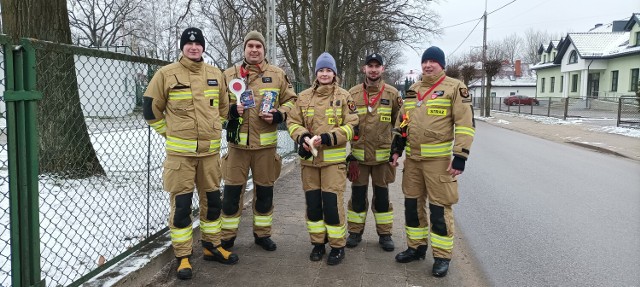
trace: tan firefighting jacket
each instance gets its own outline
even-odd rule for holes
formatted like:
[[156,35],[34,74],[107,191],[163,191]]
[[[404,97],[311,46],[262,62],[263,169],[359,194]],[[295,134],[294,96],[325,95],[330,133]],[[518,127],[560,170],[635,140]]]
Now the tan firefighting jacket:
[[[359,120],[358,131],[351,143],[351,155],[361,163],[367,165],[373,165],[388,162],[392,140],[392,130],[395,124],[402,100],[397,89],[381,81],[380,85],[367,87],[363,83],[353,87],[348,91],[356,104]],[[366,101],[375,102],[372,106],[366,103]],[[367,99],[365,102],[365,90]],[[371,111],[369,111],[369,106],[371,106]]]
[[[446,76],[443,72],[433,77],[423,76],[422,80],[413,84],[409,89],[417,93],[408,93],[395,124],[397,130],[404,126],[403,122],[407,124],[406,129],[407,139],[405,151],[408,157],[418,160],[440,159],[444,157],[449,158],[454,155],[467,159],[469,155],[470,149],[475,133],[475,125],[473,115],[473,110],[466,86],[460,81]],[[441,77],[446,77],[441,84],[424,97],[420,104],[418,97],[425,94]]]
[[331,139],[332,144],[330,146],[322,145],[318,148],[318,156],[307,159],[301,159],[301,164],[311,166],[326,166],[341,163],[345,163],[347,155],[346,152],[346,145],[352,138],[354,134],[354,127],[358,125],[358,119],[356,107],[348,91],[341,88],[335,83],[328,85],[321,85],[316,81],[312,87],[300,93],[294,109],[291,110],[287,123],[288,129],[292,139],[299,144],[300,137],[306,134],[315,135],[320,135],[324,133],[328,133]]
[[144,95],[143,114],[149,125],[157,132],[166,137],[166,150],[168,154],[187,156],[202,156],[218,154],[220,147],[222,124],[227,119],[229,103],[226,84],[224,76],[220,70],[201,61],[195,62],[185,57],[181,57],[178,62],[170,64],[158,70],[150,82]]
[[[242,117],[242,121],[239,132],[240,138],[238,144],[233,143],[229,143],[229,146],[242,149],[248,149],[253,150],[274,147],[277,145],[277,123],[270,124],[260,118],[262,100],[265,94],[275,95],[275,99],[273,107],[283,114],[283,122],[288,117],[288,113],[293,107],[297,98],[292,86],[283,70],[275,66],[269,64],[265,61],[259,65],[250,65],[245,62],[242,66],[249,71],[248,76],[244,78],[246,85],[246,89],[252,90],[256,107],[250,108],[245,107]],[[241,65],[228,68],[224,72],[227,82],[235,79],[241,79]],[[229,99],[232,104],[236,103],[236,97],[233,93],[229,92]]]

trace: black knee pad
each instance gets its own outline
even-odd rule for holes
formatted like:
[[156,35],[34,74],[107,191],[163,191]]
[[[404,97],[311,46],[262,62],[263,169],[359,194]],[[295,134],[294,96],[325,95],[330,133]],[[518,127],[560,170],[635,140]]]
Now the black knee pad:
[[273,186],[262,186],[256,185],[256,197],[255,208],[257,212],[262,213],[266,213],[270,211],[272,207],[273,201]]
[[447,236],[447,228],[444,215],[444,207],[439,206],[431,204],[429,204],[430,213],[431,229],[433,233],[443,236]]
[[373,202],[376,212],[388,212],[389,210],[389,193],[388,188],[376,186],[374,184],[373,189],[373,190],[375,197],[375,201]]
[[206,192],[207,200],[207,210],[206,219],[210,221],[214,221],[218,219],[220,216],[222,204],[221,198],[221,194],[219,190],[215,190],[217,191]]
[[406,226],[413,227],[419,227],[420,224],[418,214],[418,199],[414,198],[405,198],[405,216]]
[[188,194],[183,194],[175,196],[175,207],[173,221],[173,225],[178,228],[184,228],[188,227],[191,223],[191,219],[190,215],[191,213],[191,209],[192,197],[193,193],[186,193]]
[[364,185],[366,186],[352,186],[352,190],[351,201],[352,211],[360,213],[366,211],[366,198],[367,194],[368,186]]
[[239,209],[239,202],[242,191],[242,185],[225,185],[223,193],[222,206],[223,213],[226,215],[234,215]]
[[338,210],[337,194],[328,192],[322,192],[323,211],[325,223],[331,225],[339,225],[340,221]]
[[312,190],[310,191],[306,191],[305,194],[307,209],[306,211],[308,220],[313,221],[319,221],[323,219],[322,210],[322,199],[321,190]]

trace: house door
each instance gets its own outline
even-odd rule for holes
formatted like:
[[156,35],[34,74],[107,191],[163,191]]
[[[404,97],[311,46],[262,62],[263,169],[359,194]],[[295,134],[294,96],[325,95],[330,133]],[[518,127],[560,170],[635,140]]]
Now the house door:
[[587,90],[588,92],[587,97],[594,98],[598,98],[599,84],[599,80],[600,74],[598,73],[590,73],[588,76],[588,85]]

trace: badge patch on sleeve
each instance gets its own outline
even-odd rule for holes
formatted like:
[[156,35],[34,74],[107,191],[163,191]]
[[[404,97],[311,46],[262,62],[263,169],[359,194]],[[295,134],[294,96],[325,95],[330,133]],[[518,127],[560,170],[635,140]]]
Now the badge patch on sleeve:
[[208,86],[218,86],[218,82],[217,79],[208,79],[207,82]]
[[400,96],[399,98],[398,96],[397,101],[398,106],[400,106],[400,108],[403,104],[403,100]]
[[460,95],[464,98],[468,98],[469,96],[467,88],[459,88]]
[[270,77],[262,77],[262,82],[265,83],[270,83],[272,82],[272,78]]
[[355,102],[353,100],[349,100],[347,103],[349,109],[351,113],[355,113],[357,112],[357,108]]

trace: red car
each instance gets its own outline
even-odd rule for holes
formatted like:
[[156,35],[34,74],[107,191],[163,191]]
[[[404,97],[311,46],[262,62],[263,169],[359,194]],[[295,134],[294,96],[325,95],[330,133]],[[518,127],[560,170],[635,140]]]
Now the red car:
[[537,99],[528,97],[529,96],[518,95],[514,95],[516,96],[510,96],[505,98],[503,101],[504,104],[509,106],[518,105],[539,105],[539,101]]

